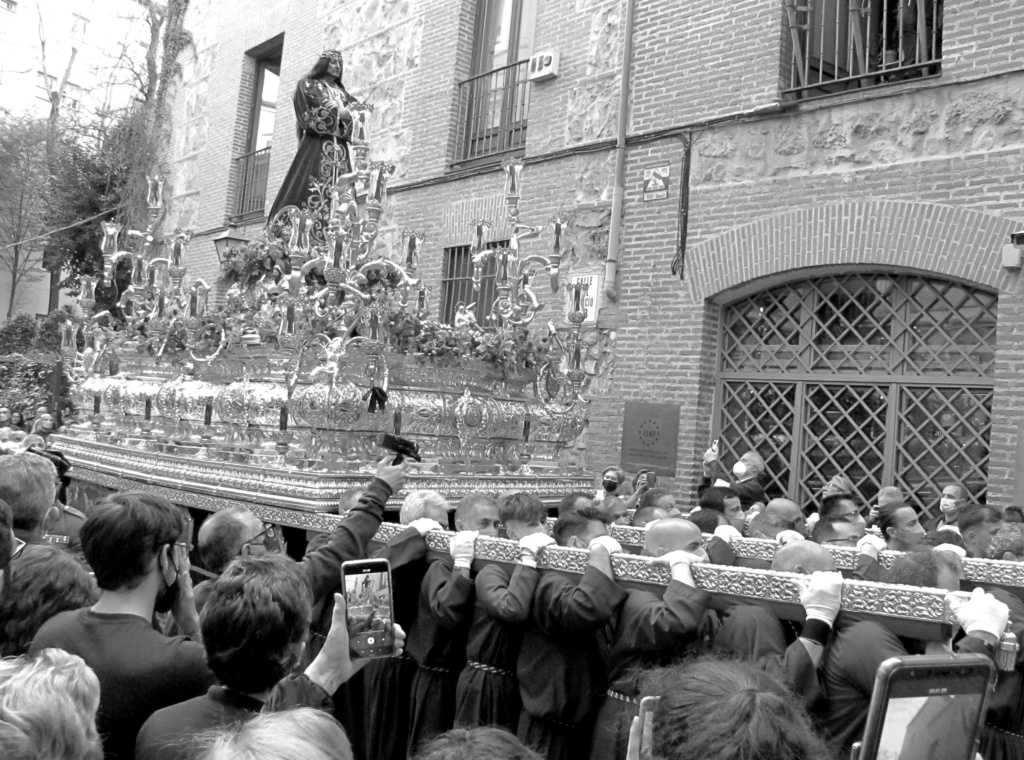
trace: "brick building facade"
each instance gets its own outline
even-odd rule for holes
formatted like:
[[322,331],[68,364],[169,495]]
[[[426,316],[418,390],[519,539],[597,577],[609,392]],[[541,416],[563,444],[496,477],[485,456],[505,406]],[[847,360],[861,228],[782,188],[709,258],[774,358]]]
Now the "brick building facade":
[[[1024,10],[1015,0],[877,0],[860,16],[849,15],[850,0],[818,2],[834,15],[809,17],[789,0],[636,0],[618,276],[598,314],[589,428],[566,458],[593,471],[617,462],[626,402],[659,401],[682,406],[675,489],[690,494],[708,441],[721,436],[725,462],[752,445],[768,457],[776,488],[806,502],[835,470],[849,470],[867,502],[880,485],[898,484],[932,512],[942,485],[959,479],[993,505],[1024,502],[1024,393],[1016,379],[1024,366],[1024,302],[1019,268],[1003,268],[1002,253],[1011,233],[1024,227],[1024,72],[1015,60]],[[623,0],[354,0],[345,2],[193,0],[187,25],[196,43],[184,62],[173,126],[171,224],[195,229],[189,273],[216,280],[218,265],[210,239],[234,216],[243,234],[254,235],[265,221],[259,214],[239,215],[240,157],[250,153],[254,90],[269,49],[282,81],[267,164],[266,209],[286,173],[295,145],[290,90],[324,47],[343,49],[348,90],[373,105],[372,154],[399,165],[390,185],[382,243],[391,246],[407,228],[428,234],[421,270],[437,309],[446,251],[472,242],[469,219],[497,218],[503,208],[500,154],[487,150],[488,131],[472,121],[471,88],[495,79],[493,60],[494,46],[481,53],[485,9],[521,18],[517,52],[558,51],[558,77],[498,92],[525,101],[483,119],[525,159],[522,218],[539,224],[559,213],[572,221],[567,274],[604,276],[613,203],[616,136],[627,5]],[[668,167],[667,194],[644,198],[645,171]],[[538,323],[559,319],[566,306],[563,293],[549,295]],[[687,218],[682,278],[671,273],[684,211]],[[550,242],[547,231],[523,246],[539,254]],[[688,184],[681,179],[687,144],[691,144]],[[496,223],[491,238],[507,238],[508,228]]]

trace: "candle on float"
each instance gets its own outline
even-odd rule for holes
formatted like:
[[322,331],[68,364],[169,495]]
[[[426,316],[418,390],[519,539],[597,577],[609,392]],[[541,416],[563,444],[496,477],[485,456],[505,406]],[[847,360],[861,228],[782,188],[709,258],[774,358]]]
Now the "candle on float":
[[181,238],[177,238],[172,247],[172,260],[171,262],[173,266],[181,266],[182,241]]
[[402,413],[401,409],[396,409],[393,416],[394,418],[394,433],[397,437],[397,435],[401,435],[402,423]]
[[414,232],[409,237],[406,255],[405,266],[407,270],[411,271],[416,268],[417,258],[417,238]]
[[334,242],[334,246],[332,262],[332,266],[335,268],[341,268],[344,259],[345,247],[345,242],[344,238],[339,236]]
[[417,304],[417,308],[421,310],[425,309],[426,305],[426,290],[425,286],[421,285],[418,290]]
[[531,423],[532,417],[528,414],[524,420],[523,427],[523,439],[524,443],[530,443]]
[[99,395],[94,396],[93,403],[93,410],[94,414],[99,414],[101,406],[101,399]]
[[152,399],[147,398],[145,402],[144,418],[148,423],[151,419],[152,407]]
[[573,311],[580,311],[582,307],[582,283],[576,282],[573,286]]
[[288,405],[284,405],[280,408],[279,429],[282,432],[286,432],[288,428]]
[[205,405],[204,416],[204,426],[210,426],[212,422],[213,406],[212,402]]

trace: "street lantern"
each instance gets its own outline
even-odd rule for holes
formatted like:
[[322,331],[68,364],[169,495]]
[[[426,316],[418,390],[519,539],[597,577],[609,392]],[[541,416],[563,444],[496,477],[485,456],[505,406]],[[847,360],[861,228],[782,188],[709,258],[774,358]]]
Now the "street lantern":
[[219,262],[223,262],[228,250],[234,247],[244,246],[250,240],[240,237],[237,233],[237,226],[229,224],[226,228],[212,238]]

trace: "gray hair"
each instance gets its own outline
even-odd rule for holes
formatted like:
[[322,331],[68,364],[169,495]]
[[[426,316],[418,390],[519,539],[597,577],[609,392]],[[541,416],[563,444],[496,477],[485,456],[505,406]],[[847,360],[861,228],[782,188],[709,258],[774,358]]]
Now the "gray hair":
[[422,489],[410,492],[404,498],[400,512],[400,523],[406,525],[425,516],[428,508],[432,506],[437,506],[447,511],[451,510],[448,502],[438,491]]

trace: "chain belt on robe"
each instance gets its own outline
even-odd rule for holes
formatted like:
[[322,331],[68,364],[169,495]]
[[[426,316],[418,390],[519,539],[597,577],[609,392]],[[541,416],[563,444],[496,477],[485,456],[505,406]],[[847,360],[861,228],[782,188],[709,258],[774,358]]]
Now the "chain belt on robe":
[[513,672],[488,665],[479,662],[468,660],[467,665],[471,668],[501,676],[516,679],[516,675]]
[[634,697],[630,697],[610,689],[606,692],[608,696],[619,701],[638,706],[640,702],[639,698]]

